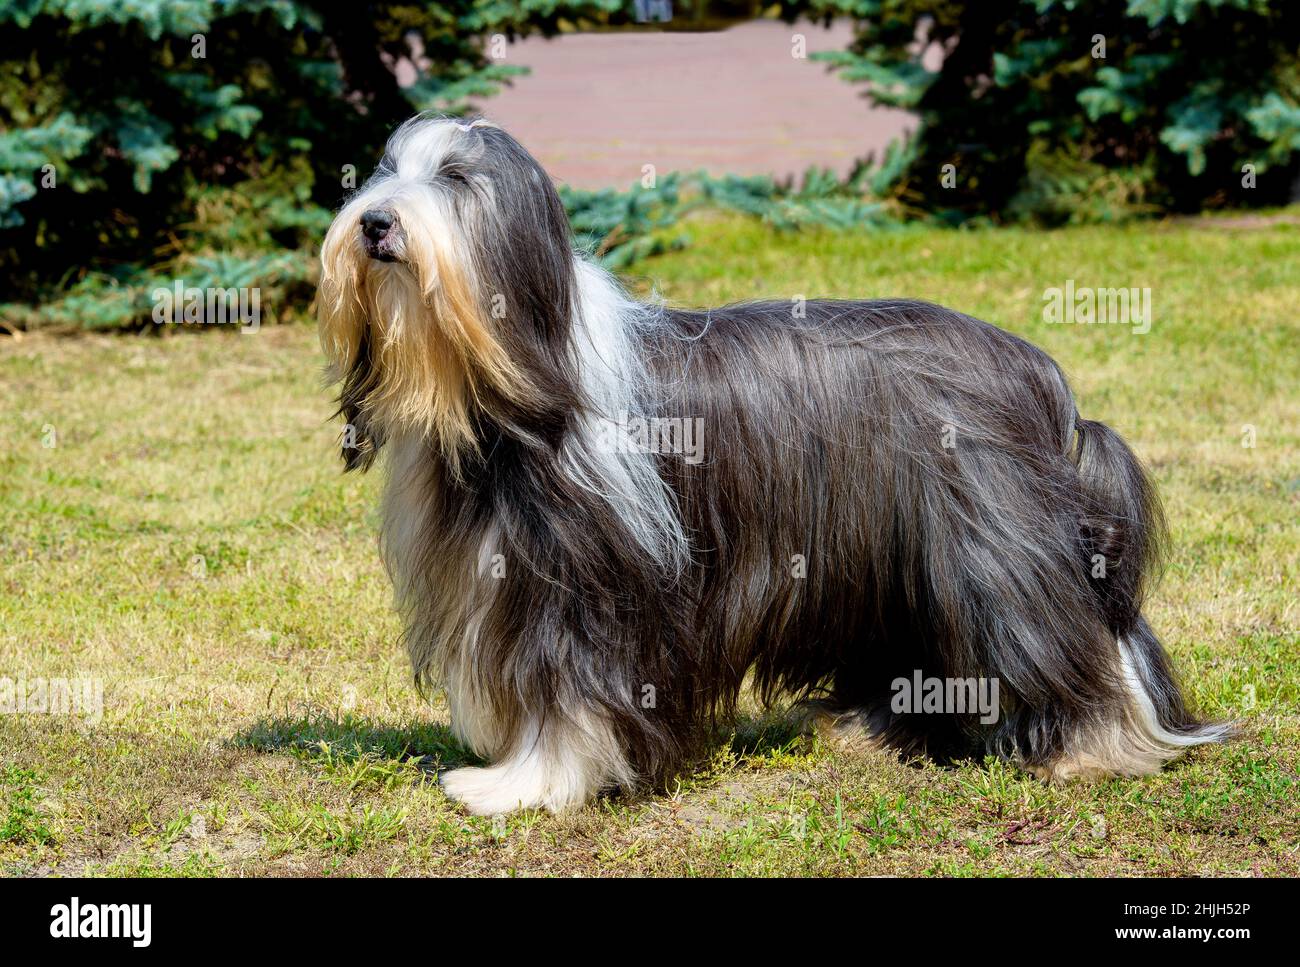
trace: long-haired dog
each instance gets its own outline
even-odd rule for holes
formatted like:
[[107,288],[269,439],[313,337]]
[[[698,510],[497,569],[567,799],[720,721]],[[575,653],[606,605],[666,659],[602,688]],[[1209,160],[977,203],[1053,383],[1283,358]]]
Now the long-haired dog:
[[[1037,348],[980,320],[915,300],[755,302],[707,310],[679,310],[635,302],[610,275],[577,253],[561,201],[541,166],[508,134],[490,123],[416,117],[394,133],[376,173],[341,209],[323,243],[318,322],[331,377],[339,382],[346,468],[366,468],[386,449],[389,467],[381,539],[417,680],[442,683],[456,735],[490,765],[447,772],[443,788],[475,813],[579,805],[604,788],[660,782],[682,767],[735,705],[748,675],[759,698],[813,699],[838,729],[855,729],[893,748],[948,758],[992,752],[1047,777],[1151,773],[1184,748],[1220,738],[1224,729],[1194,720],[1139,605],[1161,536],[1158,500],[1133,454],[1110,428],[1080,417],[1061,370]],[[938,716],[896,704],[897,683],[920,674],[949,681],[997,681],[996,722],[950,709]],[[683,428],[698,428],[694,458],[679,445]]]

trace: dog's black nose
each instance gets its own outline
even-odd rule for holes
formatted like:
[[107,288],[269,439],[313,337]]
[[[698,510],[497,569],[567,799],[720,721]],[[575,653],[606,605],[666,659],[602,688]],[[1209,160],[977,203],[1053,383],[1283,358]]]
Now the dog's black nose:
[[365,211],[360,218],[363,234],[368,238],[376,242],[384,238],[394,223],[394,217],[389,211],[374,209]]

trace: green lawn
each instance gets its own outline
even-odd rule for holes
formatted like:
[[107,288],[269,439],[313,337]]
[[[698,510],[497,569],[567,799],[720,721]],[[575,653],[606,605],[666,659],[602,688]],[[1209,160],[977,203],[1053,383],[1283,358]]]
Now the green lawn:
[[[760,296],[922,296],[1020,332],[1055,356],[1072,376],[1084,415],[1113,424],[1152,466],[1163,488],[1174,539],[1169,568],[1148,609],[1202,711],[1243,722],[1235,744],[1196,751],[1156,778],[1053,787],[992,761],[945,769],[876,752],[851,756],[791,734],[779,719],[748,718],[719,743],[709,769],[683,778],[671,795],[637,802],[603,801],[568,817],[466,818],[431,781],[437,765],[463,757],[447,732],[445,707],[423,704],[412,687],[374,537],[378,478],[341,475],[313,330],[308,325],[153,336],[30,337],[0,341],[0,682],[57,677],[102,682],[103,715],[0,714],[0,870],[10,874],[595,874],[1248,875],[1300,873],[1297,578],[1300,489],[1300,226],[1283,222],[1241,228],[1206,222],[1038,233],[1014,230],[779,236],[747,222],[704,218],[690,223],[693,246],[638,269],[671,302],[697,305]],[[1124,326],[1056,326],[1041,320],[1043,290],[1073,279],[1078,286],[1150,286],[1154,321],[1144,336]]]

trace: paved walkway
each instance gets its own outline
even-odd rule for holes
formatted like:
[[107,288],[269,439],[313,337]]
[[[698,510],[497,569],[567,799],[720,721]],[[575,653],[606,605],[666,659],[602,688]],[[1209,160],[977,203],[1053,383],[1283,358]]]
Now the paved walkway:
[[805,22],[793,26],[763,19],[712,33],[661,33],[629,32],[563,35],[552,39],[531,38],[506,48],[505,62],[529,66],[533,72],[481,105],[483,111],[518,137],[558,180],[580,187],[626,187],[641,178],[643,165],[654,164],[658,172],[703,168],[713,173],[797,175],[814,163],[846,174],[856,158],[881,150],[907,127],[909,116],[905,112],[871,108],[858,89],[829,73],[825,64],[791,56],[794,34],[806,36],[808,52],[846,48],[851,38],[850,25],[844,21],[826,29]]

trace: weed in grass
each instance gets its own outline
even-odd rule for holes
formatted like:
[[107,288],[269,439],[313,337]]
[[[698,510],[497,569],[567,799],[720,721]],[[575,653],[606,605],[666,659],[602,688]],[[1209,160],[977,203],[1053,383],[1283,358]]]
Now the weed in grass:
[[36,771],[9,766],[0,774],[0,789],[5,795],[5,821],[0,827],[0,842],[41,846],[51,843],[54,837],[37,808],[40,794],[36,784],[41,780]]

